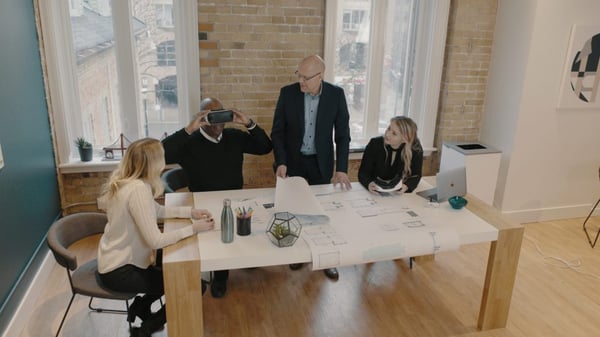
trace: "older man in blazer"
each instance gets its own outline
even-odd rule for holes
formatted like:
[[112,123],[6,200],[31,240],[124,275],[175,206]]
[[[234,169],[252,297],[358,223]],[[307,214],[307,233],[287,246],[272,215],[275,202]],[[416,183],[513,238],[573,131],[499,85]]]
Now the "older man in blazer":
[[[347,174],[350,137],[349,122],[349,114],[343,89],[322,80],[325,67],[322,58],[317,55],[311,55],[301,61],[296,72],[298,82],[284,87],[281,90],[274,114],[271,138],[274,149],[276,176],[284,178],[288,176],[303,176],[311,185],[318,184],[339,183],[343,189],[350,189],[351,185]],[[335,268],[324,270],[327,277],[336,280],[340,277]],[[299,269],[303,264],[292,264],[290,268]],[[335,159],[334,156],[334,139],[335,141]]]

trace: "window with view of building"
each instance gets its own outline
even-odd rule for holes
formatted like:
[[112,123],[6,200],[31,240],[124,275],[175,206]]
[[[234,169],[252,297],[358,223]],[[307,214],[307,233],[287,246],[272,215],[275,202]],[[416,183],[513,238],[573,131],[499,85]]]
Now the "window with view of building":
[[155,7],[156,18],[157,26],[160,27],[166,28],[174,26],[174,23],[172,9],[173,9],[172,0],[167,0],[160,4],[156,4]]
[[343,17],[343,29],[346,31],[355,31],[359,30],[365,16],[366,12],[365,10],[344,10]]
[[362,148],[370,138],[383,133],[391,117],[398,115],[410,115],[419,125],[419,135],[425,147],[432,148],[444,45],[446,29],[437,29],[447,24],[449,0],[434,1],[406,0],[332,0],[327,2],[325,58],[326,66],[326,79],[344,88],[350,114],[352,148]]
[[[51,100],[53,112],[60,115],[61,124],[56,127],[61,163],[67,163],[74,155],[71,144],[74,138],[83,137],[90,140],[97,150],[116,142],[122,133],[127,139],[133,140],[143,137],[159,138],[178,129],[188,121],[188,106],[194,101],[199,103],[199,82],[187,82],[188,92],[178,91],[178,74],[184,73],[184,80],[199,76],[197,48],[182,48],[183,52],[191,55],[177,55],[176,48],[177,43],[186,44],[192,39],[197,46],[197,36],[190,27],[197,29],[197,2],[193,0],[180,0],[175,7],[172,0],[72,0],[68,2],[60,1],[40,2],[44,39],[48,41],[45,50],[47,57],[50,93],[61,98]],[[177,63],[179,57],[188,62]]]
[[161,42],[157,47],[157,58],[159,66],[175,66],[175,41],[171,40],[169,41]]

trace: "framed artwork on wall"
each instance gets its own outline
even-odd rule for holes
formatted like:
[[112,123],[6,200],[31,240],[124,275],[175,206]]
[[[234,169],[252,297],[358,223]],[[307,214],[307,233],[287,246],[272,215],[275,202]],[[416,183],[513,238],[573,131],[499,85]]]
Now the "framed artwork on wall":
[[600,25],[573,25],[571,32],[563,73],[561,87],[558,104],[558,109],[600,109],[600,70],[599,66],[600,54]]

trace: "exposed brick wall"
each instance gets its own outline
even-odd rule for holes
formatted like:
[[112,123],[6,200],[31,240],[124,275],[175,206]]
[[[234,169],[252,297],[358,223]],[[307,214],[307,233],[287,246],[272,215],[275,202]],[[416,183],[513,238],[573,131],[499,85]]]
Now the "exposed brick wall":
[[[444,65],[439,105],[438,118],[435,140],[436,148],[441,149],[443,141],[477,141],[479,137],[480,127],[484,104],[486,86],[492,47],[497,6],[497,0],[452,0],[449,18]],[[439,166],[439,152],[433,158],[433,166],[436,170]]]
[[[76,173],[62,174],[62,183],[63,185],[61,199],[62,197],[62,207],[64,214],[69,214],[90,211],[98,211],[97,204],[97,199],[101,193],[104,185],[109,179],[111,172],[91,172],[87,173]],[[161,196],[157,201],[162,204],[165,202]]]
[[[300,1],[280,0],[256,0],[252,1],[232,1],[225,4],[218,2],[209,3],[204,1],[199,2],[199,33],[200,43],[201,89],[203,97],[218,97],[226,107],[236,107],[245,112],[270,133],[275,104],[281,87],[295,81],[294,72],[299,61],[307,55],[323,53],[325,3],[321,0],[304,0]],[[274,186],[275,180],[272,165],[274,160],[273,154],[263,156],[245,156],[244,178],[246,187]]]
[[61,205],[65,214],[69,214],[86,211],[97,211],[96,201],[101,192],[102,187],[107,180],[111,173],[109,172],[91,172],[89,173],[78,173],[62,174],[62,184]]
[[[199,1],[199,19],[198,32],[200,51],[202,97],[214,96],[222,100],[225,106],[238,108],[245,112],[270,133],[273,111],[281,87],[295,80],[294,72],[299,61],[305,56],[316,53],[323,54],[325,2],[321,0],[238,0],[225,3]],[[435,144],[439,149],[443,141],[474,140],[478,139],[488,69],[493,37],[497,0],[452,0],[449,23]],[[94,202],[109,173],[63,174],[63,206],[80,202]],[[272,168],[273,154],[263,156],[246,155],[244,173],[246,187],[273,187],[275,181]],[[439,155],[435,154],[424,160],[424,174],[429,175],[436,173],[439,166]],[[360,161],[350,161],[349,176],[356,182],[356,174]],[[79,206],[72,209],[91,206]]]

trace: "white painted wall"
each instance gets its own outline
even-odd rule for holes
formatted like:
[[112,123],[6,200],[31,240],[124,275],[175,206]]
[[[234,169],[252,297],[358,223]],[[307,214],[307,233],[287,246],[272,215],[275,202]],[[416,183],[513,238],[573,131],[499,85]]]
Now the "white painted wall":
[[600,194],[600,183],[598,179],[598,168],[600,164],[600,111],[557,110],[557,106],[572,24],[599,25],[600,0],[499,0],[493,50],[480,137],[481,141],[501,150],[503,154],[494,204],[504,213],[521,222],[526,222],[582,216],[586,216]]

